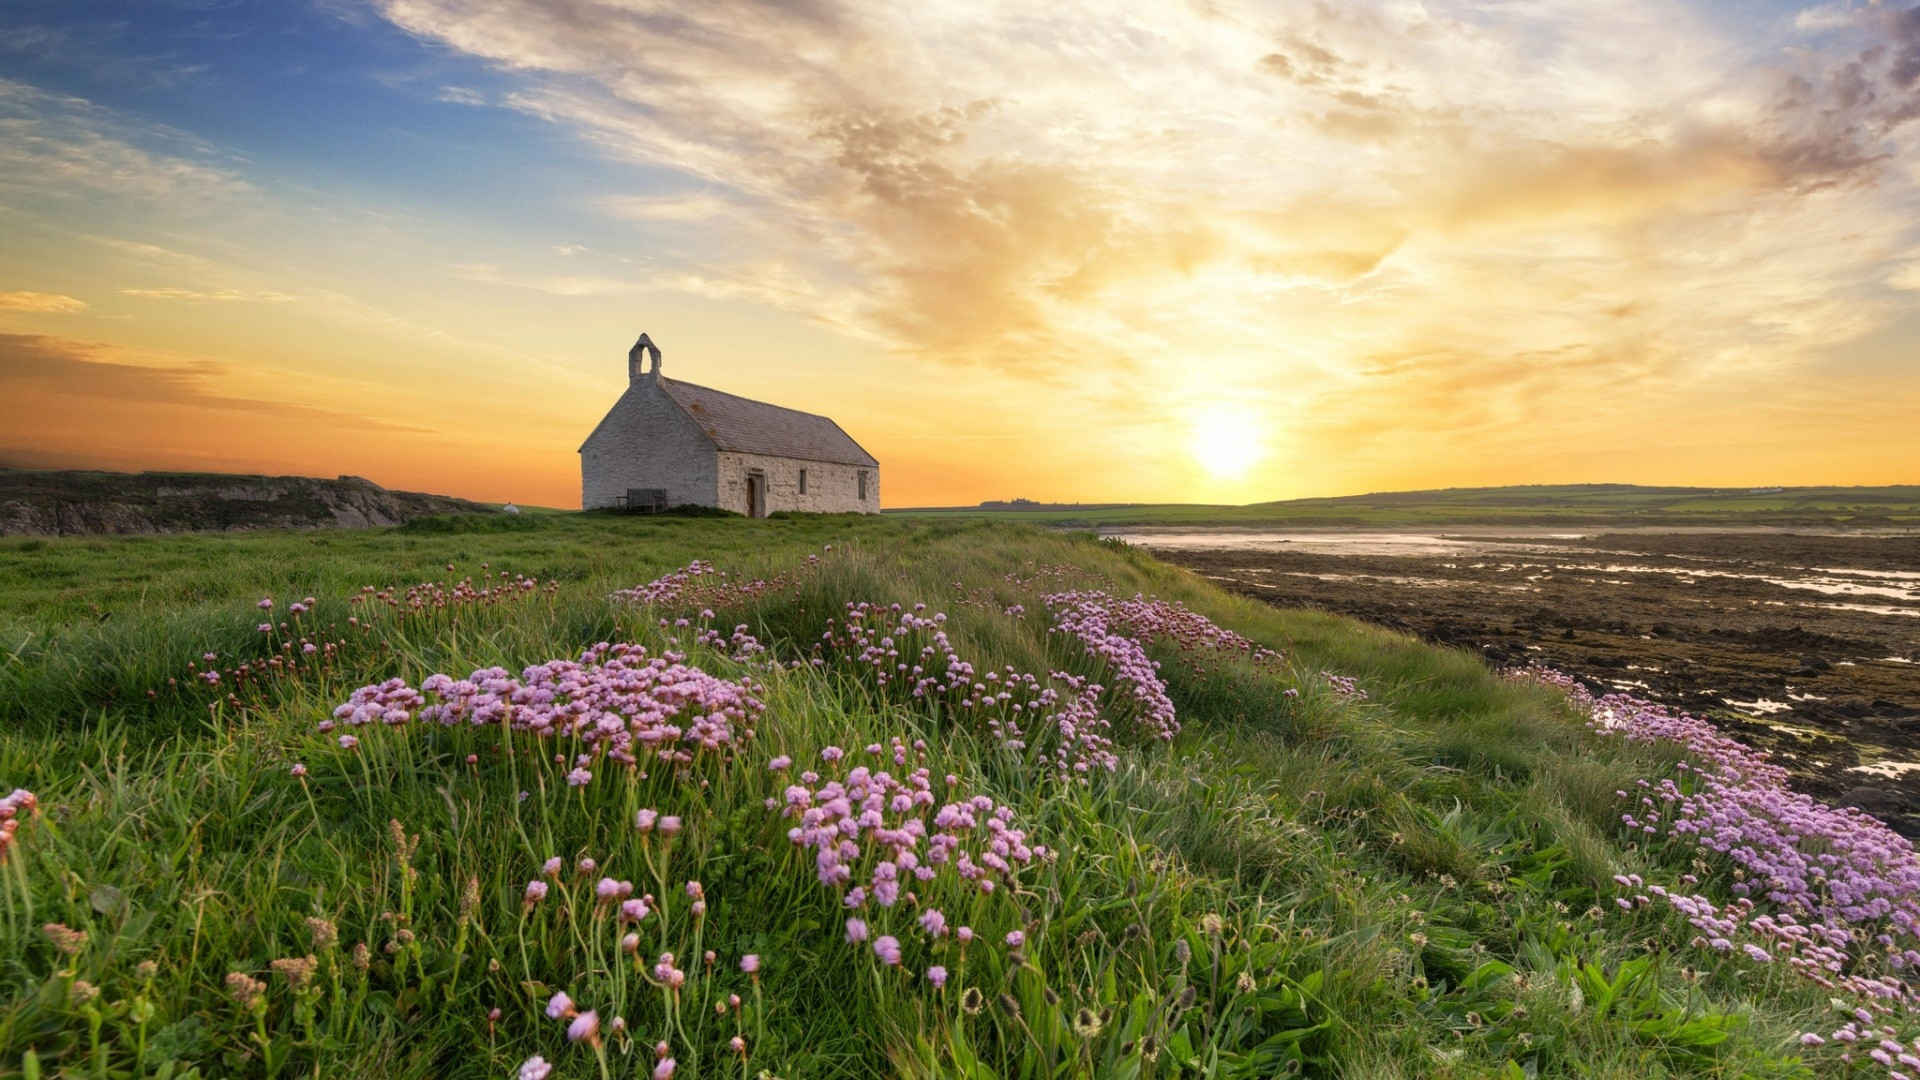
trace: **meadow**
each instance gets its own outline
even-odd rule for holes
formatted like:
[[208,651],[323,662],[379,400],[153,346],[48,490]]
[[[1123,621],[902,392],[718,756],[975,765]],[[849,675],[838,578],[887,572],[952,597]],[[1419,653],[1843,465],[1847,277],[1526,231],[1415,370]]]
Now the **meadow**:
[[1920,860],[1898,835],[1789,792],[1771,765],[1698,721],[1620,696],[1597,700],[1553,672],[1494,673],[1475,657],[1339,618],[1240,599],[1126,545],[1008,523],[823,517],[764,520],[528,515],[439,519],[366,531],[0,542],[0,873],[0,1071],[28,1076],[709,1077],[1739,1077],[1920,1076],[1907,973],[1920,957]]

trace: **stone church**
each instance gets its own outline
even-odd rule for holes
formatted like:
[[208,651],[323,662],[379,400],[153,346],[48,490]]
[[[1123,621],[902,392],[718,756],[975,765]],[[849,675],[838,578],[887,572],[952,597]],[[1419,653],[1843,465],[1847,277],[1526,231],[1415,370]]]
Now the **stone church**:
[[643,333],[628,354],[629,386],[580,447],[583,508],[661,509],[686,504],[718,507],[758,518],[777,511],[879,512],[879,463],[828,417],[806,413],[661,376],[661,350]]

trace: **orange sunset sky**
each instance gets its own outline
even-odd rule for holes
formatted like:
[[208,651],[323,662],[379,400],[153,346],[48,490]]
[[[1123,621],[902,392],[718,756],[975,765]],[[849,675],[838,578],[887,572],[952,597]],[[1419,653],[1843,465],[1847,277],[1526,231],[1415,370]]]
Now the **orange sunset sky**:
[[1914,482],[1920,455],[1920,8],[1888,2],[1698,4],[1646,0],[1340,3],[670,3],[569,0],[291,0],[103,5],[24,0],[0,16],[0,463],[363,475],[392,487],[577,507],[579,443],[624,386],[626,349],[643,329],[662,345],[667,375],[832,416],[881,460],[888,506],[970,503],[985,498],[1228,502],[1447,485],[1598,481],[1720,485]]

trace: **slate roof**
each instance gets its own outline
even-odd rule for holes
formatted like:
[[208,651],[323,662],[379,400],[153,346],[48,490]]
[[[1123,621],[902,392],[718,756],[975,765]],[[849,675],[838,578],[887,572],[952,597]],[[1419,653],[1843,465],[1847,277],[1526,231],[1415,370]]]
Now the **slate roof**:
[[719,450],[877,468],[878,462],[828,417],[802,412],[661,376],[658,386],[702,428]]

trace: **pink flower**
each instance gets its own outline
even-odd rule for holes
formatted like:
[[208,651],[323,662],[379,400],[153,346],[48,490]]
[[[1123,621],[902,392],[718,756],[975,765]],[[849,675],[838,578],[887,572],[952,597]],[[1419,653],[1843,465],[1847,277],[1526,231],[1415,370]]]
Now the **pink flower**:
[[257,632],[262,633],[270,633],[273,628],[271,623],[264,623],[264,622],[257,625]]
[[636,813],[635,824],[636,830],[643,833],[652,831],[659,817],[658,811],[651,809],[642,809]]
[[621,918],[628,922],[638,922],[644,919],[649,915],[651,910],[645,900],[636,898],[625,900],[622,904],[620,910]]
[[1025,942],[1025,934],[1019,930],[1009,931],[1005,938],[1006,945],[1011,948],[1020,948]]
[[552,1019],[561,1019],[575,1014],[572,1001],[564,991],[558,991],[550,998],[545,1010],[548,1017]]
[[865,941],[868,936],[868,927],[864,921],[856,917],[849,917],[846,921],[845,928],[847,941],[851,944],[857,944]]
[[922,913],[918,920],[919,924],[928,936],[938,938],[946,931],[946,921],[942,912],[937,909],[929,908]]
[[970,943],[974,937],[974,932],[970,926],[962,925],[955,932],[956,939],[963,944]]
[[538,1054],[524,1061],[519,1068],[517,1080],[547,1080],[552,1071],[552,1065]]
[[596,897],[602,901],[608,901],[621,900],[631,895],[634,887],[630,882],[620,881],[607,877],[603,877],[596,884]]
[[354,749],[358,744],[358,740],[355,736],[348,734],[343,734],[338,737],[338,743],[344,749]]
[[695,899],[699,899],[703,898],[703,887],[699,881],[695,880],[689,880],[685,886],[686,895],[690,898]]
[[274,600],[270,597],[263,597],[257,604],[258,608],[262,610],[271,610],[274,605]]
[[677,835],[681,831],[682,825],[681,817],[675,816],[664,816],[659,819],[659,831],[664,835],[670,837]]
[[588,856],[579,860],[576,865],[577,871],[583,876],[591,875],[597,868],[597,862]]
[[781,755],[772,759],[769,763],[769,769],[772,771],[783,771],[789,768],[792,763],[792,758],[787,755]]
[[933,965],[927,969],[926,976],[935,988],[942,988],[946,983],[948,976],[947,968],[940,965]]
[[756,954],[747,954],[741,957],[739,964],[741,972],[749,974],[757,974],[760,967],[760,957]]
[[545,898],[548,893],[548,886],[546,882],[538,880],[532,880],[527,883],[525,890],[525,902],[529,904],[537,903]]
[[297,778],[302,778],[308,775],[307,767],[302,763],[294,763],[290,770],[291,775]]
[[901,961],[901,948],[898,941],[890,935],[882,935],[874,941],[873,948],[876,955],[885,963],[889,965],[898,965]]
[[547,859],[543,865],[542,872],[548,876],[558,877],[561,872],[563,866],[563,862],[558,856]]
[[746,1052],[746,1044],[744,1038],[738,1035],[734,1035],[729,1041],[729,1046],[732,1051],[736,1053],[744,1056]]
[[577,1042],[585,1040],[590,1041],[598,1038],[599,1024],[597,1012],[590,1010],[577,1015],[568,1027],[567,1036],[570,1041]]
[[585,768],[576,768],[568,772],[567,779],[569,786],[583,786],[590,782],[593,774]]
[[675,1059],[668,1057],[658,1061],[652,1073],[653,1080],[670,1080],[677,1068]]

